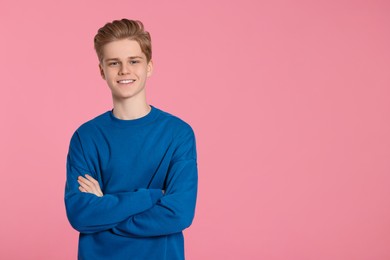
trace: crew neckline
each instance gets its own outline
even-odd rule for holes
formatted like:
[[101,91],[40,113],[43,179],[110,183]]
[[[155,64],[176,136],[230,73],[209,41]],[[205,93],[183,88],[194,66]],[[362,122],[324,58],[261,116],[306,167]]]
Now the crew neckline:
[[157,110],[154,106],[150,105],[151,109],[147,114],[139,118],[133,119],[120,119],[116,117],[113,113],[113,109],[112,109],[107,112],[109,115],[111,123],[115,125],[123,127],[130,126],[142,125],[154,121],[158,114]]

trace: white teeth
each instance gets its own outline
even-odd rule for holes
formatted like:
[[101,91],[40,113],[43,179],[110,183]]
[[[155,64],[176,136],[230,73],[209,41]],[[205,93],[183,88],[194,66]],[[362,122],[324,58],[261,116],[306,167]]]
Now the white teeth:
[[117,81],[122,84],[126,84],[134,82],[134,80],[119,80],[121,81]]

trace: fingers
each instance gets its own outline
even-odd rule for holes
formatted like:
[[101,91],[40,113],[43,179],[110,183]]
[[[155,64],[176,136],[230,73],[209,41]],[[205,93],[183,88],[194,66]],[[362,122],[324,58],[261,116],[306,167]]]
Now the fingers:
[[96,181],[98,180],[96,180],[92,177],[89,175],[87,174],[85,175],[87,179],[91,182],[93,182],[91,183],[95,186],[93,187],[100,187],[98,182]]
[[99,196],[103,196],[103,194],[101,190],[100,186],[97,180],[96,180],[92,177],[90,175],[86,174],[87,179],[92,183],[93,187],[93,188],[95,195]]
[[79,186],[79,190],[82,192],[89,192],[81,186]]
[[87,175],[85,176],[90,178],[87,179],[79,175],[78,182],[80,185],[79,189],[81,192],[85,192],[93,194],[100,197],[104,195],[103,194],[101,190],[98,182],[91,177]]
[[92,182],[85,178],[81,176],[79,176],[78,179],[78,181],[81,187],[82,187],[88,192],[93,190],[94,188],[94,184]]
[[80,176],[78,179],[78,184],[79,182],[80,186],[79,188],[86,192],[89,192],[93,190],[93,185],[89,181],[84,178]]
[[78,179],[78,183],[80,184],[79,189],[81,192],[85,192],[95,194],[95,195],[100,197],[104,195],[103,194],[100,188],[100,186],[98,182],[92,177],[87,174],[86,173],[85,178],[83,176],[79,176]]

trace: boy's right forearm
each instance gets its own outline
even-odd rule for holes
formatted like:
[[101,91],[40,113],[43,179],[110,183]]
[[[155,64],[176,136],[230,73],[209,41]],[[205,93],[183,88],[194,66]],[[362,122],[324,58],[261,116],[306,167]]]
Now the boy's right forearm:
[[69,193],[65,198],[66,209],[69,221],[74,228],[80,232],[85,233],[92,233],[110,229],[114,227],[119,223],[127,218],[140,213],[152,207],[159,198],[159,193],[162,197],[162,192],[157,192],[144,189],[133,192],[114,194],[106,194],[102,197],[97,197],[96,195],[79,192],[79,194]]

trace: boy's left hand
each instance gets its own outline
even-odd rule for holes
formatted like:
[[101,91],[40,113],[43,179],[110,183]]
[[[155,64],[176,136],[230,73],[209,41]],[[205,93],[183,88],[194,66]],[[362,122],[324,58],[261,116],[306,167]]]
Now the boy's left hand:
[[80,184],[79,189],[82,192],[94,194],[99,197],[102,197],[103,195],[99,184],[94,178],[87,174],[86,173],[85,178],[83,176],[79,176],[78,179],[78,183]]

